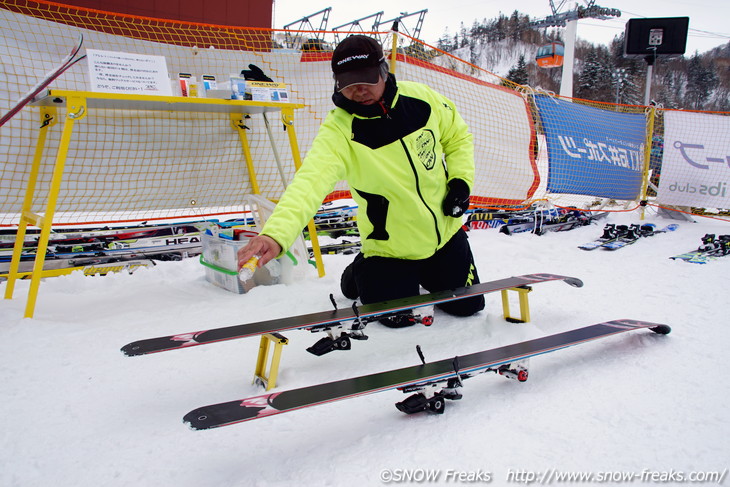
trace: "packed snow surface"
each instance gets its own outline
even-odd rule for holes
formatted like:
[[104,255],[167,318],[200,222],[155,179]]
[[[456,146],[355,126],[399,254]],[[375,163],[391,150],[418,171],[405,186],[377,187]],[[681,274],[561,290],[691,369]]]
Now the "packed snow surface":
[[[500,293],[487,295],[487,310],[467,319],[436,312],[434,325],[391,330],[375,323],[367,327],[370,340],[353,342],[353,349],[316,357],[304,350],[320,337],[304,330],[288,331],[277,389],[286,390],[420,363],[415,347],[420,345],[428,362],[549,335],[603,321],[626,318],[669,324],[674,331],[665,337],[642,329],[531,358],[529,381],[522,383],[487,373],[464,382],[463,400],[448,402],[445,414],[404,415],[393,406],[406,395],[391,390],[207,431],[192,431],[181,422],[184,414],[199,406],[260,395],[263,389],[251,383],[259,341],[256,337],[131,358],[123,356],[119,348],[130,341],[331,309],[330,292],[341,307],[352,304],[339,291],[339,275],[353,256],[324,256],[326,277],[310,276],[290,284],[258,287],[246,294],[234,294],[209,284],[197,259],[163,263],[133,273],[86,278],[80,272],[42,282],[34,319],[23,319],[29,281],[17,281],[14,298],[0,303],[0,413],[0,486],[376,486],[391,483],[428,485],[554,483],[563,474],[592,475],[572,484],[606,482],[635,485],[708,478],[715,471],[727,478],[730,438],[728,370],[730,256],[701,266],[668,258],[697,247],[704,233],[730,234],[728,223],[700,218],[697,223],[682,222],[675,232],[653,236],[618,251],[581,251],[576,246],[599,236],[604,222],[560,233],[504,235],[492,229],[469,232],[481,281],[540,272],[579,277],[586,285],[576,289],[559,281],[537,284],[529,296],[532,322],[518,325],[503,320]],[[609,223],[641,223],[637,212],[610,214]],[[661,227],[672,222],[648,213],[645,221]]]

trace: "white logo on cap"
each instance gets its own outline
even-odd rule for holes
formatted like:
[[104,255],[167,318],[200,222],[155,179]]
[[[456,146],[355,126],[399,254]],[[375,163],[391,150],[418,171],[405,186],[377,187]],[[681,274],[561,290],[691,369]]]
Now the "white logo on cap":
[[337,62],[337,66],[347,62],[354,60],[361,59],[365,59],[369,58],[369,54],[362,54],[360,55],[356,55],[350,56],[341,60]]

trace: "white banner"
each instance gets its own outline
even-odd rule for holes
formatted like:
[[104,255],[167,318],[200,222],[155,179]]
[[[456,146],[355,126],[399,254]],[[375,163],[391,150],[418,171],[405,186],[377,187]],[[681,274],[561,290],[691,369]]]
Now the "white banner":
[[730,129],[730,117],[726,116],[668,111],[664,113],[664,147],[659,188],[657,200],[661,204],[665,204],[711,208],[730,208]]
[[106,51],[86,48],[91,91],[97,92],[172,96],[171,83],[168,74],[165,56],[148,55],[133,53]]

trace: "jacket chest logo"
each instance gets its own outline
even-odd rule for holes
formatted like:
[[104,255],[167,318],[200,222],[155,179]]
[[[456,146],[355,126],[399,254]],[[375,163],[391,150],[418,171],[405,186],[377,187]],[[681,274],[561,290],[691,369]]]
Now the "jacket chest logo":
[[415,145],[418,158],[423,165],[428,170],[432,170],[436,162],[435,145],[435,137],[433,132],[428,129],[424,129],[416,138]]

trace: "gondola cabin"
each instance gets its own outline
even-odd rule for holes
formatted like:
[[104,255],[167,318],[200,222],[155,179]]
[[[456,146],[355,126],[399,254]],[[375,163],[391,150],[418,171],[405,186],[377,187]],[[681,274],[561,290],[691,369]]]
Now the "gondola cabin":
[[538,48],[536,55],[536,61],[539,66],[545,68],[559,67],[563,65],[564,51],[564,45],[560,42],[555,41],[548,44],[543,45]]

